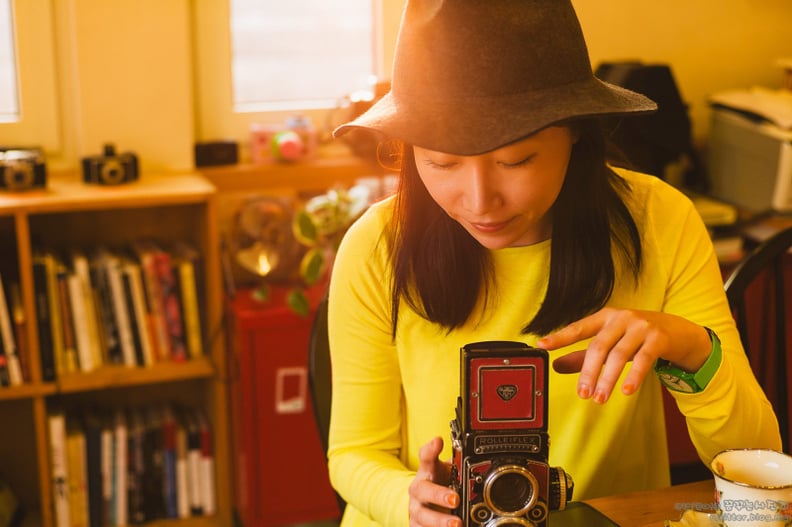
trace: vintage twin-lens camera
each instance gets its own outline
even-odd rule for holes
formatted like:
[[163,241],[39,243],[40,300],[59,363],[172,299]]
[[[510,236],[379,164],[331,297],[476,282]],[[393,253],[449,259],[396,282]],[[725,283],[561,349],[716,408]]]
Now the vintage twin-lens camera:
[[38,188],[46,187],[46,167],[43,152],[36,148],[24,149],[0,148],[0,189],[17,191]]
[[128,152],[117,154],[114,145],[105,143],[103,155],[89,156],[82,159],[83,181],[89,183],[113,185],[135,181],[139,178],[137,155]]
[[572,478],[562,469],[548,466],[549,436],[547,432],[548,356],[546,350],[530,347],[520,342],[491,341],[468,344],[461,349],[460,396],[457,403],[456,417],[451,423],[451,436],[453,451],[451,486],[460,495],[460,505],[454,512],[467,527],[477,524],[483,527],[542,527],[548,525],[550,510],[562,510],[571,498],[573,486]]

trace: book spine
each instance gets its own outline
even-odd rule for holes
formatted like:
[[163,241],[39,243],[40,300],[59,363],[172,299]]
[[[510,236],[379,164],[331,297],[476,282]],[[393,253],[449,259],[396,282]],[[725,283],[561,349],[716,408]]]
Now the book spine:
[[186,260],[179,262],[177,267],[178,273],[178,283],[182,307],[187,348],[190,358],[194,359],[203,356],[203,351],[202,332],[198,297],[197,293],[195,271],[192,261]]
[[181,302],[177,288],[175,275],[171,263],[170,255],[164,251],[160,251],[155,261],[163,302],[163,308],[169,339],[170,358],[175,361],[184,361],[187,357],[184,338],[181,308]]
[[105,350],[106,362],[110,364],[123,364],[123,359],[117,326],[113,312],[114,308],[107,274],[103,264],[97,256],[90,269],[91,282],[95,287],[96,303],[100,331],[102,343]]
[[56,269],[57,302],[61,324],[62,353],[61,372],[66,373],[76,372],[79,369],[78,364],[76,340],[74,325],[74,318],[71,306],[71,302],[68,283],[68,275],[64,267],[59,265]]
[[35,298],[36,321],[39,346],[41,374],[44,381],[54,381],[56,377],[56,369],[52,336],[52,327],[50,321],[50,311],[46,262],[40,257],[34,257],[33,264],[33,271]]
[[50,469],[51,473],[55,523],[56,527],[71,527],[68,481],[68,471],[66,447],[66,419],[64,414],[60,413],[48,415],[48,420],[50,451]]
[[17,355],[19,359],[23,382],[30,382],[29,357],[30,350],[29,350],[27,334],[27,323],[25,311],[22,301],[20,287],[18,283],[11,283],[12,309],[15,336],[17,347]]
[[91,349],[93,345],[90,333],[89,322],[90,317],[86,304],[85,290],[79,276],[72,274],[67,277],[67,282],[72,310],[79,369],[84,372],[90,372],[96,368],[94,361],[94,354]]
[[97,311],[95,290],[91,281],[90,266],[86,257],[83,253],[75,251],[72,255],[72,266],[74,274],[78,279],[82,292],[89,343],[88,350],[91,357],[90,361],[95,368],[100,366],[104,362],[103,357],[101,336],[99,328],[99,315]]
[[108,255],[105,261],[105,268],[107,273],[114,316],[116,326],[118,330],[120,345],[122,356],[122,363],[126,366],[134,366],[137,364],[135,356],[134,346],[127,307],[121,278],[118,263],[115,257]]
[[151,247],[149,243],[140,240],[133,243],[133,248],[137,256],[137,260],[142,270],[144,291],[146,296],[149,316],[153,330],[153,355],[156,362],[170,357],[170,353],[167,326],[164,314],[164,304],[155,262],[155,249]]
[[6,295],[1,278],[0,279],[0,332],[2,335],[3,347],[7,364],[8,381],[11,386],[17,386],[23,384],[24,380],[15,342],[14,332],[9,311],[9,299]]

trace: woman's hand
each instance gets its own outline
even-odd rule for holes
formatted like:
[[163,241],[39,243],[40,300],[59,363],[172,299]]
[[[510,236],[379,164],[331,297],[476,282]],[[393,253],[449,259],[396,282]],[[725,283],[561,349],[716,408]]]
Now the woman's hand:
[[557,358],[553,364],[554,369],[562,373],[580,372],[577,390],[580,397],[585,399],[590,398],[599,403],[606,403],[628,362],[633,361],[621,389],[624,394],[630,395],[636,391],[659,357],[664,359],[687,371],[694,372],[702,366],[710,354],[712,345],[708,332],[702,327],[678,316],[659,312],[605,308],[539,340],[536,345],[549,350],[571,345],[585,339],[592,338],[586,350],[576,351]]
[[443,441],[440,437],[436,437],[420,448],[419,454],[419,467],[415,478],[409,488],[409,510],[410,526],[428,526],[461,527],[461,520],[449,512],[454,508],[459,504],[459,497],[456,492],[448,487],[450,479],[450,464],[441,462],[439,456],[443,446]]

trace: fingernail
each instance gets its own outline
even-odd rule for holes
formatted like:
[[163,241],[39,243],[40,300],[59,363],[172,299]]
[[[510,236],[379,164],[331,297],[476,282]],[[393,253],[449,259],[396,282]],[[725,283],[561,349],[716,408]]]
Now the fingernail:
[[460,518],[452,518],[454,519],[449,519],[447,522],[447,527],[462,527]]
[[605,391],[601,390],[597,390],[594,395],[593,398],[596,403],[601,404],[605,403],[608,399],[608,395]]
[[445,496],[445,501],[448,506],[452,508],[456,507],[458,503],[458,499],[457,495],[453,493],[450,493]]
[[634,393],[635,391],[635,387],[634,385],[630,383],[625,383],[622,388],[622,392],[626,395],[630,395]]
[[579,384],[577,389],[579,397],[584,399],[588,399],[591,395],[591,390],[589,386],[585,384]]

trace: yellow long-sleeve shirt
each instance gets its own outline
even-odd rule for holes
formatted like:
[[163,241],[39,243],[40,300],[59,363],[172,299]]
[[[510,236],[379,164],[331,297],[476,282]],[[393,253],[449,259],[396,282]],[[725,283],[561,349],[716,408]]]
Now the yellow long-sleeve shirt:
[[[497,295],[462,328],[449,333],[417,315],[402,302],[395,342],[391,340],[389,270],[384,233],[391,213],[392,199],[373,205],[345,236],[335,263],[330,288],[329,325],[333,372],[332,419],[328,453],[331,482],[348,503],[342,526],[408,526],[408,488],[418,465],[418,449],[436,435],[446,439],[442,459],[450,459],[450,425],[459,391],[459,349],[466,343],[488,340],[512,340],[534,345],[538,336],[520,334],[520,329],[535,313],[547,287],[551,239],[534,245],[491,251],[495,266]],[[645,259],[637,287],[631,276],[619,276],[608,306],[668,312],[713,329],[721,338],[723,354],[720,366],[705,390],[697,394],[672,393],[686,418],[693,441],[705,463],[722,449],[744,447],[780,448],[778,426],[771,407],[751,373],[724,295],[722,278],[707,230],[689,200],[674,188],[653,177],[620,170],[633,189],[629,204],[641,235]],[[576,396],[577,375],[556,374],[551,368],[549,383],[550,465],[562,467],[575,479],[575,500],[661,486],[669,484],[667,448],[660,383],[651,373],[635,395],[625,396],[617,388],[607,403],[601,406]],[[584,346],[579,345],[551,352],[551,359]]]

